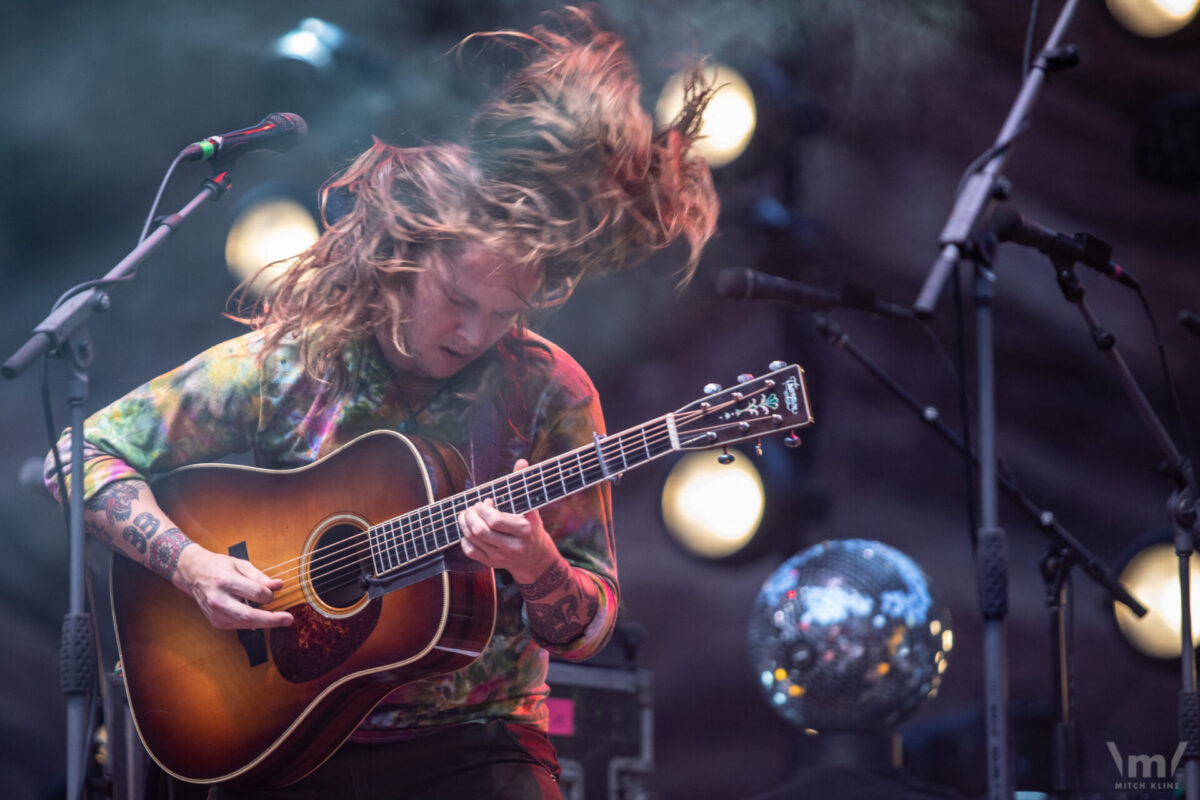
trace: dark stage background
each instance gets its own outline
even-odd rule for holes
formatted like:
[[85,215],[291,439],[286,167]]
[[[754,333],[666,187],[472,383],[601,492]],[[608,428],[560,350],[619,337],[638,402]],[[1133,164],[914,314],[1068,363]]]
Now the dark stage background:
[[[795,732],[761,698],[749,665],[744,627],[759,585],[789,553],[827,537],[877,537],[920,562],[953,610],[956,639],[942,692],[906,726],[914,770],[969,795],[984,792],[981,643],[960,460],[858,366],[818,339],[804,310],[719,299],[712,288],[720,268],[745,265],[834,289],[852,281],[908,305],[923,282],[961,172],[992,141],[1018,90],[1027,4],[1004,0],[764,0],[760,2],[613,0],[602,7],[626,36],[644,74],[648,104],[683,54],[708,53],[742,70],[760,90],[760,131],[746,156],[716,174],[723,199],[722,228],[691,288],[674,291],[669,257],[581,289],[567,308],[541,326],[589,368],[605,399],[610,429],[618,430],[690,401],[710,379],[725,383],[778,357],[806,365],[818,422],[798,455],[767,442],[778,546],[745,564],[713,565],[690,558],[667,541],[656,506],[667,462],[631,475],[614,491],[626,619],[645,627],[639,662],[655,674],[655,792],[662,798],[743,798],[783,784],[798,764]],[[313,197],[319,182],[378,135],[403,145],[456,136],[486,87],[491,59],[446,54],[469,31],[531,25],[543,5],[517,1],[159,3],[9,3],[0,46],[0,263],[4,284],[0,351],[15,351],[63,289],[109,270],[133,245],[162,173],[178,148],[206,135],[250,125],[272,110],[303,113],[312,133],[292,154],[247,156],[236,166],[234,191],[205,208],[126,285],[113,290],[114,309],[91,324],[96,350],[90,410],[239,329],[220,315],[233,282],[223,267],[223,233],[239,200],[272,181],[286,181]],[[1115,244],[1115,257],[1142,279],[1190,420],[1196,426],[1200,343],[1174,324],[1179,309],[1200,307],[1200,111],[1200,23],[1165,41],[1142,41],[1123,31],[1098,2],[1084,2],[1066,40],[1080,45],[1082,64],[1049,82],[1007,166],[1020,210],[1061,231],[1087,230]],[[1109,564],[1135,539],[1163,528],[1169,483],[1159,475],[1159,454],[1041,255],[1008,246],[998,262],[999,446],[1025,489]],[[35,369],[3,387],[0,460],[0,794],[19,799],[61,792],[64,714],[57,678],[58,625],[66,606],[66,549],[61,517],[44,492],[17,478],[46,448]],[[1173,753],[1177,667],[1140,658],[1119,637],[1100,589],[1079,577],[1077,588],[1078,706],[1083,786],[1110,793],[1118,777],[1105,742],[1125,753]],[[1010,673],[1021,788],[1045,786],[1050,688],[1049,640],[1038,564],[1047,540],[1007,502],[1001,506],[1011,554]],[[914,326],[846,311],[834,314],[857,343],[919,397],[954,416],[954,379],[928,337]],[[264,58],[270,43],[307,15],[321,16],[362,37],[367,56],[350,73],[300,88]],[[1165,413],[1168,399],[1148,322],[1133,294],[1090,273],[1081,275],[1096,313],[1113,332],[1150,399]],[[205,168],[181,168],[163,206],[172,211],[198,190]],[[931,328],[953,349],[954,304],[947,295]],[[1164,103],[1191,109],[1191,127],[1170,127]],[[60,370],[51,370],[58,423],[67,421]],[[1061,5],[1043,7],[1039,43]]]

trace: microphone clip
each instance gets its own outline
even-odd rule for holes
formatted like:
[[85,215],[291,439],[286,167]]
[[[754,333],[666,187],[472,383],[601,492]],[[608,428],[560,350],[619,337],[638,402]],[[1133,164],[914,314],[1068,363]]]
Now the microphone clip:
[[1044,251],[1056,268],[1068,269],[1078,262],[1093,267],[1106,267],[1111,261],[1113,248],[1110,244],[1090,234],[1081,232],[1070,236],[1058,233],[1053,244]]
[[232,187],[232,176],[230,171],[227,166],[217,161],[211,161],[213,175],[204,181],[202,185],[206,188],[210,190],[210,195],[213,201],[217,200],[227,191]]

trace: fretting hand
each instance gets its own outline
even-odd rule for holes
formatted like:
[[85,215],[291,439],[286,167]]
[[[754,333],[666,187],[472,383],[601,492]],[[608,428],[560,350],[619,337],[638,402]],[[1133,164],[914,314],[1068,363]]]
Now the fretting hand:
[[[540,515],[535,509],[522,515],[504,512],[496,508],[492,499],[487,499],[470,507],[459,514],[458,523],[463,536],[462,549],[467,556],[490,567],[507,570],[518,583],[532,583],[561,557],[552,539],[543,526]],[[528,460],[522,459],[516,462],[515,472],[528,468]]]

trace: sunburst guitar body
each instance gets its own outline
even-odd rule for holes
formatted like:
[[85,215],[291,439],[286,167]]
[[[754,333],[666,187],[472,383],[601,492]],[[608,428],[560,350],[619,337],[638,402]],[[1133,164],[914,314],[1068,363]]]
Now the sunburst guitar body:
[[285,584],[267,608],[292,612],[294,625],[268,630],[213,629],[193,599],[148,569],[118,555],[113,559],[111,598],[127,693],[136,728],[151,756],[170,774],[189,782],[269,787],[293,783],[324,762],[388,693],[405,683],[462,668],[478,657],[490,641],[497,613],[493,571],[461,556],[457,514],[485,498],[505,512],[523,513],[619,475],[670,452],[717,447],[810,425],[812,417],[802,369],[792,364],[697,400],[673,412],[617,434],[595,435],[592,443],[464,492],[466,468],[457,452],[445,445],[387,431],[370,432],[306,467],[280,471],[223,465],[188,466],[155,480],[151,488],[164,511],[192,540],[209,550],[245,559]]

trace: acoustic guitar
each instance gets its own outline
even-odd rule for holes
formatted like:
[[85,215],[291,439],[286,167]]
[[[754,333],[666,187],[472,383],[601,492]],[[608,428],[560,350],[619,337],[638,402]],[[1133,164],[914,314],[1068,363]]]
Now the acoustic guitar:
[[324,762],[389,692],[407,682],[462,668],[480,655],[491,638],[497,609],[493,571],[465,557],[458,546],[457,513],[488,497],[502,510],[521,515],[673,452],[718,447],[807,426],[813,421],[802,369],[793,364],[708,395],[670,413],[504,477],[461,492],[467,468],[455,450],[445,445],[388,431],[370,432],[306,467],[280,471],[225,465],[196,465],[173,471],[152,483],[159,504],[187,535],[206,548],[244,558],[285,583],[268,608],[291,611],[296,623],[283,629],[230,631],[212,628],[193,599],[156,574],[119,555],[112,560],[111,598],[128,699],[137,730],[150,755],[167,773],[189,782],[278,787],[296,781]]

